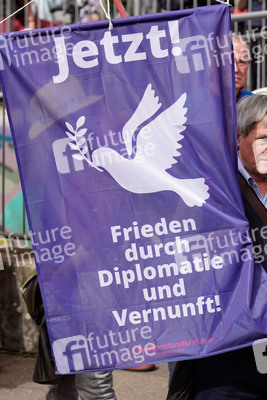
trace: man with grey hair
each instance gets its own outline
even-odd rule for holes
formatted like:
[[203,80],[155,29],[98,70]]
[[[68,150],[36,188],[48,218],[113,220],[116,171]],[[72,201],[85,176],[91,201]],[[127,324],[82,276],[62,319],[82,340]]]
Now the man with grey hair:
[[[267,210],[267,96],[263,95],[244,96],[237,105],[237,121],[238,143],[239,150],[238,157],[239,183],[243,199],[246,216],[249,222],[250,230],[253,230],[253,245],[262,250],[261,254],[254,255],[256,269],[264,267],[267,272],[266,236],[260,234],[264,226],[266,230]],[[195,380],[196,400],[240,400],[244,399],[255,400],[267,400],[267,375],[261,373],[257,370],[252,347],[246,347],[237,350],[202,359],[196,360],[195,367]]]
[[253,96],[244,98],[237,104],[237,126],[239,155],[239,171],[253,190],[266,209],[267,207],[267,96],[263,95],[255,95]]
[[[267,215],[267,95],[254,95],[242,98],[237,105],[237,120],[238,142],[239,151],[238,156],[239,182],[243,200],[246,216],[248,220],[250,229],[253,233],[252,237],[254,249],[259,250],[254,253],[255,268],[264,268],[267,273],[267,252],[266,237]],[[257,370],[252,347],[247,347],[213,356],[195,360],[189,360],[178,363],[173,375],[167,400],[244,400],[267,400],[267,374],[262,374]],[[266,302],[267,298],[262,300]]]

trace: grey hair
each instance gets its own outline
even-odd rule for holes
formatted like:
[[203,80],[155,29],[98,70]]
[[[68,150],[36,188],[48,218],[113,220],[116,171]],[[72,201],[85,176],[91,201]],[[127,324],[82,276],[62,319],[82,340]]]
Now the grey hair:
[[267,96],[265,95],[256,94],[254,95],[246,96],[242,98],[237,104],[237,128],[241,135],[245,138],[254,128],[257,122],[263,121],[267,128]]

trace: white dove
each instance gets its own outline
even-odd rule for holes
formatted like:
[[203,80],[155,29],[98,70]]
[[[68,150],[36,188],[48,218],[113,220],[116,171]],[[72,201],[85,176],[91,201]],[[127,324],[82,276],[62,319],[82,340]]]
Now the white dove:
[[[166,171],[173,166],[177,161],[174,157],[181,156],[177,149],[183,147],[178,142],[184,137],[181,133],[186,129],[185,125],[187,108],[184,107],[186,99],[186,93],[183,93],[178,100],[167,109],[162,112],[150,122],[141,128],[137,136],[136,145],[136,151],[132,158],[125,158],[113,149],[106,147],[102,147],[93,151],[91,166],[106,170],[120,186],[129,191],[138,194],[153,193],[161,191],[172,191],[179,195],[189,207],[197,206],[201,207],[210,196],[208,192],[209,188],[205,183],[204,178],[184,179],[175,178]],[[147,120],[152,117],[161,106],[152,89],[151,84],[149,84],[137,108],[128,122],[124,126],[122,133],[128,155],[132,157],[133,151],[133,135],[137,128]],[[150,143],[149,152],[147,149]]]

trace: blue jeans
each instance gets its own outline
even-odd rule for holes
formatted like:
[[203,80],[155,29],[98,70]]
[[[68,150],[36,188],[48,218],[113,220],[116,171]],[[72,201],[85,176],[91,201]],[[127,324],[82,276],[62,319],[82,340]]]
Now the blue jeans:
[[176,361],[171,361],[173,362],[168,362],[169,376],[169,386],[170,384],[174,370],[176,365]]

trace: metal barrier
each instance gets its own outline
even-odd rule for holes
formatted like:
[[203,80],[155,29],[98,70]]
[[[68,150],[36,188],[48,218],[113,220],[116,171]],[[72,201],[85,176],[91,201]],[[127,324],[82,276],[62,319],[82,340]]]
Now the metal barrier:
[[[267,29],[266,25],[267,17],[267,11],[259,11],[255,12],[251,12],[239,14],[232,14],[233,32],[240,34],[249,46],[252,62],[248,73],[247,88],[250,90],[266,87],[267,83],[266,78],[267,78],[266,63],[267,41],[266,43],[267,35]],[[264,2],[266,6],[266,1],[264,1]]]
[[[0,92],[0,170],[1,188],[0,221],[1,225],[0,229],[2,237],[11,237],[10,232],[20,232],[16,235],[23,239],[27,230],[27,220],[26,220],[17,166],[8,122],[3,97]],[[248,43],[254,60],[254,69],[250,68],[248,75],[247,89],[250,90],[267,86],[266,75],[267,30],[266,23],[267,19],[266,0],[262,0],[262,6],[261,11],[253,11],[252,4],[252,0],[248,0],[248,12],[240,13],[235,9],[231,16],[233,32],[240,34]],[[136,15],[196,7],[206,5],[217,4],[215,0],[127,0],[123,2],[128,15]],[[81,17],[79,14],[78,0],[62,0],[62,7],[56,7],[50,11],[50,19],[46,20],[39,18],[35,18],[36,29],[44,25],[51,26],[54,24],[66,24],[78,22]],[[25,7],[20,13],[4,22],[0,27],[0,32],[18,30],[28,26],[29,21],[33,21],[33,15],[43,17],[38,9]],[[0,21],[27,2],[26,0],[8,0],[0,2]],[[112,18],[119,17],[118,12],[114,4],[111,11]],[[104,14],[100,8],[98,8],[99,16],[100,20],[104,18]],[[37,0],[37,4],[41,0]]]

